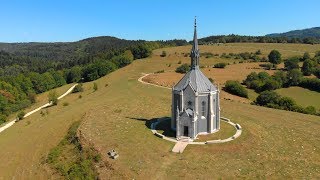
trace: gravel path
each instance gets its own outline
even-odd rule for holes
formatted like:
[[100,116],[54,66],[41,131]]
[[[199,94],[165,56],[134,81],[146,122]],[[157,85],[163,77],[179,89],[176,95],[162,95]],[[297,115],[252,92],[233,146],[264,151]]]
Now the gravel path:
[[[42,109],[51,105],[53,103],[50,103],[52,102],[48,103],[33,110],[25,114],[24,118],[25,118],[38,111]],[[0,133],[13,125],[16,121],[16,119],[15,119],[11,121],[4,125],[5,126],[0,127]],[[72,91],[77,84],[74,85],[68,89],[65,93],[58,97],[58,99],[61,99],[72,92]]]

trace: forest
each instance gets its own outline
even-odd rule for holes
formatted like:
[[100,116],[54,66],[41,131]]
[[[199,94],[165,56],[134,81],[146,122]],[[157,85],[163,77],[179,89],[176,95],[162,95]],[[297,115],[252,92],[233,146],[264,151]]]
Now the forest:
[[121,68],[129,64],[134,60],[149,57],[154,49],[165,47],[186,45],[188,41],[182,40],[158,41],[145,41],[141,40],[135,41],[119,39],[114,37],[104,36],[85,39],[80,41],[67,43],[0,43],[0,124],[7,121],[7,116],[12,113],[27,107],[36,102],[36,94],[44,92],[69,83],[93,81],[119,68]]

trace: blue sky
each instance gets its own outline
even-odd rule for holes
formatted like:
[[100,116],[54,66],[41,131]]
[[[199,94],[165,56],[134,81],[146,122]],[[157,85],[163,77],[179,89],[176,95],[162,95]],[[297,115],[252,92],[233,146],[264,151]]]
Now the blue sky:
[[192,37],[194,16],[198,16],[198,36],[202,37],[210,35],[231,34],[231,33],[245,35],[263,35],[276,32],[283,32],[295,29],[300,29],[320,26],[320,0],[115,0],[113,1],[101,0],[4,0],[0,4],[0,15],[1,19],[0,34],[0,42],[39,42],[76,41],[89,37],[107,35],[128,39],[164,40],[176,38],[190,40]]

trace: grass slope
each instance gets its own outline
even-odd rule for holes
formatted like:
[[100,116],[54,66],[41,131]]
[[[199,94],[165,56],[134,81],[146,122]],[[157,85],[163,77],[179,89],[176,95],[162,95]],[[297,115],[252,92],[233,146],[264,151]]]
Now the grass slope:
[[[137,81],[142,72],[146,73],[161,70],[174,70],[179,59],[171,55],[165,58],[160,58],[156,53],[162,49],[156,51],[152,58],[136,61],[130,65],[96,81],[99,87],[97,91],[93,92],[93,83],[85,83],[81,99],[78,98],[79,94],[70,94],[55,107],[48,108],[49,114],[42,116],[38,112],[0,134],[0,179],[41,179],[54,178],[55,176],[50,168],[43,162],[52,148],[56,146],[67,133],[69,126],[74,122],[79,120],[85,115],[84,121],[80,128],[81,133],[101,154],[102,161],[108,165],[97,169],[102,179],[113,178],[130,179],[134,178],[143,179],[147,178],[158,179],[198,178],[241,177],[255,178],[260,177],[320,177],[320,144],[318,140],[320,124],[320,117],[278,110],[229,101],[221,101],[222,115],[231,118],[233,122],[241,124],[243,128],[243,133],[239,139],[225,144],[202,146],[188,146],[183,154],[174,154],[170,152],[174,144],[155,137],[148,128],[149,120],[170,116],[171,90],[142,84]],[[109,159],[106,152],[114,148],[121,156],[116,160]],[[235,50],[242,52],[243,47],[251,45],[244,44],[242,48],[240,43],[239,47],[233,46]],[[299,51],[298,45],[296,49],[284,44],[281,48],[288,48],[294,51]],[[255,49],[261,49],[266,44],[255,44]],[[181,60],[189,63],[190,59],[181,57]],[[221,60],[212,58],[208,64]],[[189,52],[190,47],[186,46],[183,51]],[[69,106],[62,106],[63,102],[69,102]],[[178,48],[166,49],[173,52]],[[269,44],[271,49],[276,48]],[[207,61],[201,59],[201,63]],[[171,62],[172,66],[168,67]]]
[[320,109],[320,94],[317,92],[306,89],[299,87],[291,87],[287,88],[284,88],[276,90],[276,92],[283,96],[287,96],[293,98],[297,103],[298,104],[304,107],[310,106],[314,106],[315,108]]

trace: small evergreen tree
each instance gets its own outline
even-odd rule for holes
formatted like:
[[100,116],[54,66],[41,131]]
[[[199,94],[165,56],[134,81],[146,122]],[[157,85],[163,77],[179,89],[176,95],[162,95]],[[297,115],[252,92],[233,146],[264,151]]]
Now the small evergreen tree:
[[272,50],[268,56],[270,63],[275,64],[273,65],[280,64],[282,61],[280,52],[276,50]]

